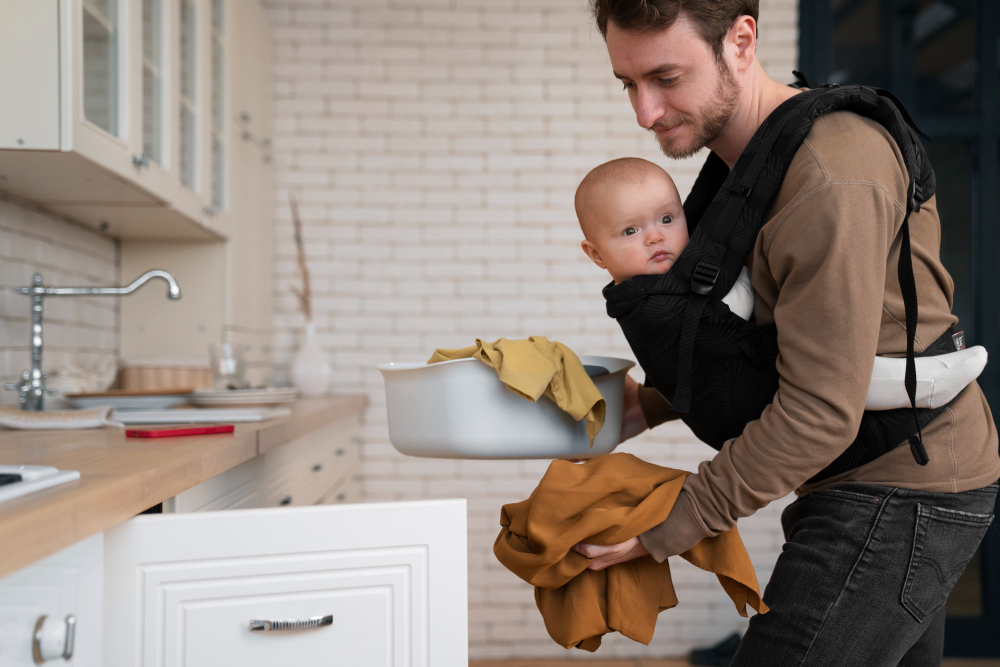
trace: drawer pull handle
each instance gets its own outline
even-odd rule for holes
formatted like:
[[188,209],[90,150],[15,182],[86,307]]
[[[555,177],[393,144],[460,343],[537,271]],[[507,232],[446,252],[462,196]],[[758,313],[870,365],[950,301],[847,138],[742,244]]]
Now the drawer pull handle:
[[293,500],[291,496],[287,496],[280,501],[280,505],[284,506],[289,505],[293,502]]
[[343,448],[338,448],[336,451],[336,455],[339,456],[340,456],[344,455],[345,451]]
[[320,472],[323,468],[322,464],[318,463],[311,468],[315,472]]
[[254,632],[287,631],[301,630],[333,625],[333,615],[327,615],[301,619],[273,620],[249,620],[249,629]]
[[337,499],[338,501],[342,501],[346,499],[346,494],[344,493],[338,493],[337,495]]
[[36,624],[33,642],[33,659],[36,664],[41,664],[46,661],[61,658],[68,661],[72,658],[75,646],[75,636],[76,616],[71,614],[66,616],[62,627],[50,623],[46,623],[47,615],[39,617]]

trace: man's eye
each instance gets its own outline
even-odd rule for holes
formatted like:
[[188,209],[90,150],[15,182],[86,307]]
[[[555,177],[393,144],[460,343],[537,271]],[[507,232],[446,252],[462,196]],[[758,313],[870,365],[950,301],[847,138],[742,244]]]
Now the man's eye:
[[630,86],[635,85],[628,82],[623,82],[623,90],[625,90],[629,89]]
[[676,82],[676,77],[672,78],[662,78],[658,79],[658,82],[665,85],[670,85]]
[[672,222],[672,218],[670,215],[666,215],[662,217],[661,222],[663,224],[668,224]]
[[633,226],[630,226],[623,231],[623,235],[627,236],[629,235],[633,235],[638,232],[637,228]]

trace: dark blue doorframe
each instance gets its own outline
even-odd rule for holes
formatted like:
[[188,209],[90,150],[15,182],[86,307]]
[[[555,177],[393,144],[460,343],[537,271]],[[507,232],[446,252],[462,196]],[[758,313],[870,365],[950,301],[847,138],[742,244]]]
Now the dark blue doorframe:
[[[934,165],[960,162],[965,166],[951,173],[950,203],[940,187],[938,201],[942,219],[942,259],[956,281],[955,310],[971,344],[983,344],[992,354],[1000,354],[1000,53],[1000,3],[996,0],[800,0],[799,70],[818,82],[857,83],[888,88],[900,98],[920,128],[934,139],[926,144]],[[1000,656],[1000,526],[993,525],[978,554],[982,614],[975,616],[948,616],[946,630],[946,656]],[[979,382],[991,406],[1000,406],[1000,362],[988,364]],[[957,64],[947,60],[966,58]]]

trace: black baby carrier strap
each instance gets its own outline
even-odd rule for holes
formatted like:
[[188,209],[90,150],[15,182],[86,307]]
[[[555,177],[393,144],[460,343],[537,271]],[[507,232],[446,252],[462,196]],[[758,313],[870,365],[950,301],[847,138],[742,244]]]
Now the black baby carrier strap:
[[[921,429],[942,411],[916,409],[914,347],[917,318],[917,299],[909,242],[909,216],[935,193],[935,177],[913,123],[897,100],[888,92],[863,86],[827,86],[802,92],[783,103],[761,124],[732,170],[714,153],[710,154],[683,206],[691,239],[667,274],[635,277],[604,289],[609,316],[616,317],[647,375],[647,382],[660,390],[699,438],[718,449],[726,439],[739,435],[748,422],[758,418],[777,390],[775,326],[762,327],[741,320],[720,301],[733,287],[755,243],[792,160],[819,115],[845,109],[877,121],[890,132],[905,161],[908,179],[906,210],[902,226],[898,274],[905,306],[907,342],[905,386],[911,407],[903,410],[866,411],[857,441],[827,469],[811,481],[864,464],[907,440],[917,463],[926,464],[928,458],[921,439]],[[756,396],[722,405],[716,398],[721,392],[701,387],[725,376],[749,387],[767,387]],[[950,333],[922,354],[943,353],[950,338]],[[743,366],[737,369],[735,358],[724,358],[738,349]]]

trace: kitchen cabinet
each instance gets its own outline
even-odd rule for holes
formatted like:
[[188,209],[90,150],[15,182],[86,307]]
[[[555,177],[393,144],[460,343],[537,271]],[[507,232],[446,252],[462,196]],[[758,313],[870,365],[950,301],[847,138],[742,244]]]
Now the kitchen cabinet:
[[[46,663],[85,666],[184,665],[191,667],[236,664],[244,667],[316,664],[320,655],[341,664],[428,667],[465,667],[468,663],[466,505],[464,498],[313,507],[252,509],[138,516],[0,580],[0,663],[14,667],[33,665],[33,641],[40,616],[61,625],[72,614],[75,624],[71,658],[63,660],[64,639],[52,642]],[[299,621],[301,629],[281,630],[277,621]],[[267,621],[266,630],[251,630],[254,621]]]
[[[256,77],[263,56],[250,50],[234,58],[239,37],[232,31],[242,24],[264,21],[262,9],[252,0],[41,0],[6,3],[0,29],[0,86],[6,102],[0,107],[0,189],[68,218],[102,230],[120,239],[225,240],[234,234],[230,203],[241,189],[260,186],[255,182],[234,183],[233,167],[239,164],[238,145],[245,142],[245,117],[254,117],[261,128],[270,120],[266,112],[252,114],[233,99],[235,82],[269,83]],[[254,157],[258,163],[269,159],[259,140]],[[256,134],[266,138],[270,132],[263,128]],[[270,90],[256,90],[254,95],[268,95]]]
[[[36,631],[41,633],[41,657],[52,660],[46,664],[74,665],[80,667],[99,667],[102,659],[103,534],[97,534],[0,580],[0,663],[6,667],[32,667],[36,664],[33,653]],[[72,618],[72,629],[67,629],[67,618]],[[61,657],[69,648],[70,657],[65,660]]]
[[213,477],[163,502],[163,513],[186,513],[230,509],[312,505],[356,502],[361,497],[354,480],[360,468],[360,421],[358,415],[353,415],[291,441]]
[[213,0],[210,6],[212,29],[203,50],[212,54],[212,76],[223,85],[214,89],[205,142],[213,156],[203,167],[211,182],[204,185],[214,198],[209,205],[218,212],[214,219],[226,221],[227,242],[206,243],[195,240],[154,240],[125,236],[121,248],[123,280],[154,266],[171,272],[181,286],[183,299],[167,305],[156,290],[142,290],[121,301],[121,355],[127,358],[187,358],[201,354],[207,363],[207,345],[218,341],[246,346],[249,380],[257,386],[270,380],[272,360],[273,310],[273,166],[270,160],[270,129],[272,125],[270,29],[262,9],[253,1]]
[[247,345],[250,381],[260,385],[270,379],[273,297],[273,166],[271,162],[271,38],[264,11],[255,0],[42,0],[4,3],[0,33],[0,190],[121,240],[121,278],[125,282],[155,266],[175,274],[185,295],[165,316],[162,295],[146,289],[122,301],[121,356],[151,358],[204,356],[208,343],[225,342]]

